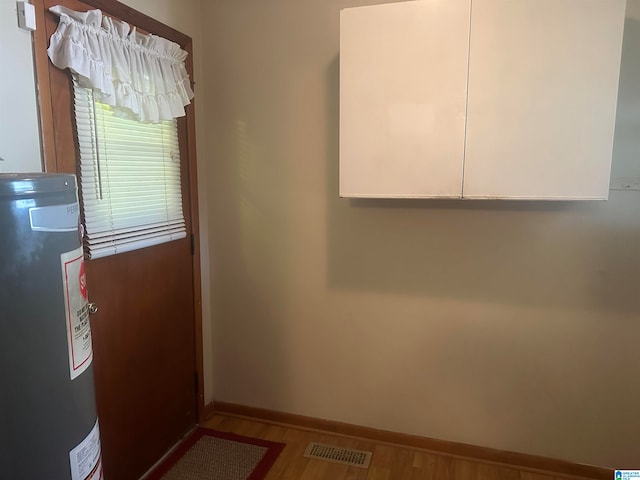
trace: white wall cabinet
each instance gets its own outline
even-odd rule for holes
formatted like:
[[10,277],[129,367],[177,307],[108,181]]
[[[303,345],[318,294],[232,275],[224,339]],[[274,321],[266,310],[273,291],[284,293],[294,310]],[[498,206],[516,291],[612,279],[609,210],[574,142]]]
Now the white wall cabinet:
[[346,9],[341,12],[340,63],[340,195],[347,197],[417,197],[545,199],[607,199],[613,139],[625,6],[624,0],[421,0]]
[[341,11],[340,80],[340,191],[342,196],[427,196],[460,197],[462,189],[467,71],[468,67],[469,19],[470,0],[458,1],[422,1],[352,8]]

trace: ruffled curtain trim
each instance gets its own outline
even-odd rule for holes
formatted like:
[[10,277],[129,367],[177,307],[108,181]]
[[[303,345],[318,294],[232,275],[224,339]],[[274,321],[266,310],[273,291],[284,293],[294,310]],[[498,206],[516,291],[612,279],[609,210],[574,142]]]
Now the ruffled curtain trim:
[[116,108],[120,114],[144,122],[158,122],[184,116],[186,107],[194,96],[184,62],[188,53],[177,44],[158,36],[141,34],[128,24],[103,15],[99,9],[80,13],[58,5],[50,8],[51,12],[59,16],[58,28],[51,38],[48,54],[53,64],[60,69],[68,68],[77,75],[80,85],[93,89],[96,100]]

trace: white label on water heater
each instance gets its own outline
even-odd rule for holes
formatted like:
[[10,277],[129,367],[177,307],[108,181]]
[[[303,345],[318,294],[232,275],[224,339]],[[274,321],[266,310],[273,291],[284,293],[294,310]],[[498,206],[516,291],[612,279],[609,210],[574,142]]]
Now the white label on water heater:
[[42,207],[34,207],[29,209],[30,224],[33,231],[56,232],[70,232],[78,230],[79,206],[78,202],[71,204],[46,206]]
[[72,380],[76,378],[90,366],[92,359],[92,343],[89,319],[88,299],[84,263],[84,255],[81,247],[75,250],[61,254],[66,320],[66,326],[69,355],[70,375]]
[[101,450],[98,421],[96,419],[96,424],[86,438],[76,447],[70,451],[71,480],[102,480],[103,476],[101,458]]

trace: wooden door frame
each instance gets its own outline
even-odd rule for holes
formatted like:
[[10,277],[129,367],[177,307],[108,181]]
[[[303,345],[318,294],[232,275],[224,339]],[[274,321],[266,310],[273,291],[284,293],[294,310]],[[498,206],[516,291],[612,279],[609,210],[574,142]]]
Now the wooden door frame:
[[[189,197],[187,201],[190,211],[190,233],[192,237],[193,251],[192,257],[195,348],[195,370],[197,378],[197,420],[202,423],[206,416],[204,397],[203,351],[201,273],[200,238],[198,208],[197,170],[194,99],[186,108],[186,116],[178,119],[181,154],[186,160],[186,181],[189,187]],[[38,27],[34,33],[34,57],[40,118],[41,138],[45,172],[53,172],[78,173],[77,145],[75,155],[58,157],[56,146],[56,134],[53,116],[55,87],[52,83],[50,68],[55,69],[47,56],[48,41],[45,24],[55,16],[45,10],[45,0],[32,0],[36,11],[36,20]],[[85,4],[101,10],[104,14],[118,18],[136,27],[140,31],[152,33],[177,43],[188,53],[186,60],[186,68],[193,84],[193,41],[190,37],[116,0],[81,0]],[[70,101],[67,108],[72,108]]]

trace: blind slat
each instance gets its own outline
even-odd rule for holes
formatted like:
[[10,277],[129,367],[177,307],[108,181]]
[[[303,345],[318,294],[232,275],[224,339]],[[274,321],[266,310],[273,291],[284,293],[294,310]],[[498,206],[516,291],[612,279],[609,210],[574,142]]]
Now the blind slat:
[[184,226],[176,226],[172,228],[168,228],[166,227],[151,230],[147,230],[143,233],[141,233],[132,229],[130,232],[125,232],[110,236],[106,235],[92,237],[92,241],[97,245],[109,243],[113,243],[113,240],[129,242],[139,239],[156,237],[170,233],[177,233],[185,232]]
[[126,252],[157,245],[171,241],[178,240],[186,237],[186,232],[174,234],[167,234],[159,236],[141,239],[130,242],[121,242],[108,245],[101,245],[94,247],[91,253],[91,258],[99,258],[120,253]]

